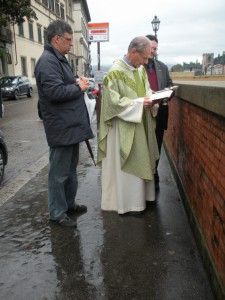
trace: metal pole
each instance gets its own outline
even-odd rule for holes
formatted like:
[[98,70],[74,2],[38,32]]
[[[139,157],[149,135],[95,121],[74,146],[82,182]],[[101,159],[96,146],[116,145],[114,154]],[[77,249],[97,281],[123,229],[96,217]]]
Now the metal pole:
[[0,117],[1,119],[3,117],[2,112],[3,114],[2,109],[2,98],[1,87],[1,83],[0,85]]
[[97,42],[97,51],[98,65],[98,71],[100,71],[100,42]]
[[[155,59],[158,60],[158,53],[156,51]],[[155,31],[155,36],[157,39],[157,29],[153,30]],[[157,49],[157,51],[158,51],[158,50]]]
[[[97,128],[99,128],[100,119],[101,109],[101,84],[98,84],[99,92],[98,94],[96,108],[97,106]],[[98,64],[98,71],[102,70],[101,69],[100,62],[100,42],[97,42],[97,48]]]

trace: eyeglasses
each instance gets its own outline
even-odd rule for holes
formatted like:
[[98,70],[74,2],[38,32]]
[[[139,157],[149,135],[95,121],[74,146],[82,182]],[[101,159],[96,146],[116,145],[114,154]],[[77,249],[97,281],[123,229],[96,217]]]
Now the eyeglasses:
[[142,58],[144,61],[148,60],[150,58],[148,57],[143,56],[143,54],[139,52],[137,52]]
[[69,43],[73,43],[75,41],[71,38],[69,38],[59,35],[59,37],[63,38],[69,42]]

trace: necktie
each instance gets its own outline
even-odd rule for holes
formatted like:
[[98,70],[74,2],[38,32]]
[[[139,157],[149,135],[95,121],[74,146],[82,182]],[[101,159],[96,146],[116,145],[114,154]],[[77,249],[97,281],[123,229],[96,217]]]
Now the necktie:
[[148,70],[149,68],[150,73],[152,73],[154,69],[154,65],[153,61],[149,61],[148,66]]

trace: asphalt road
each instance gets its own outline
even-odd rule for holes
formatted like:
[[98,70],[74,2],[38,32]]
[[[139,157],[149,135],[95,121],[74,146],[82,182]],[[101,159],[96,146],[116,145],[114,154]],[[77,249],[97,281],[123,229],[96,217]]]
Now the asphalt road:
[[6,143],[8,148],[8,163],[5,169],[5,175],[2,183],[0,187],[0,191],[1,195],[0,200],[0,205],[4,203],[9,198],[25,183],[31,178],[48,163],[48,146],[46,140],[42,121],[39,118],[37,112],[37,93],[34,93],[33,98],[21,97],[18,101],[14,100],[4,100],[5,113],[3,118],[0,121],[0,127],[4,134]]

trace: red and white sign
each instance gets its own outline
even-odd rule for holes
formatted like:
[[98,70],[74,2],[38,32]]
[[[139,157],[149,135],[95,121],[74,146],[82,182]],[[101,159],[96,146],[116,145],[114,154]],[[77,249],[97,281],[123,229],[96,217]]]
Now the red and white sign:
[[90,23],[88,24],[89,36],[89,42],[102,42],[109,41],[109,23]]

